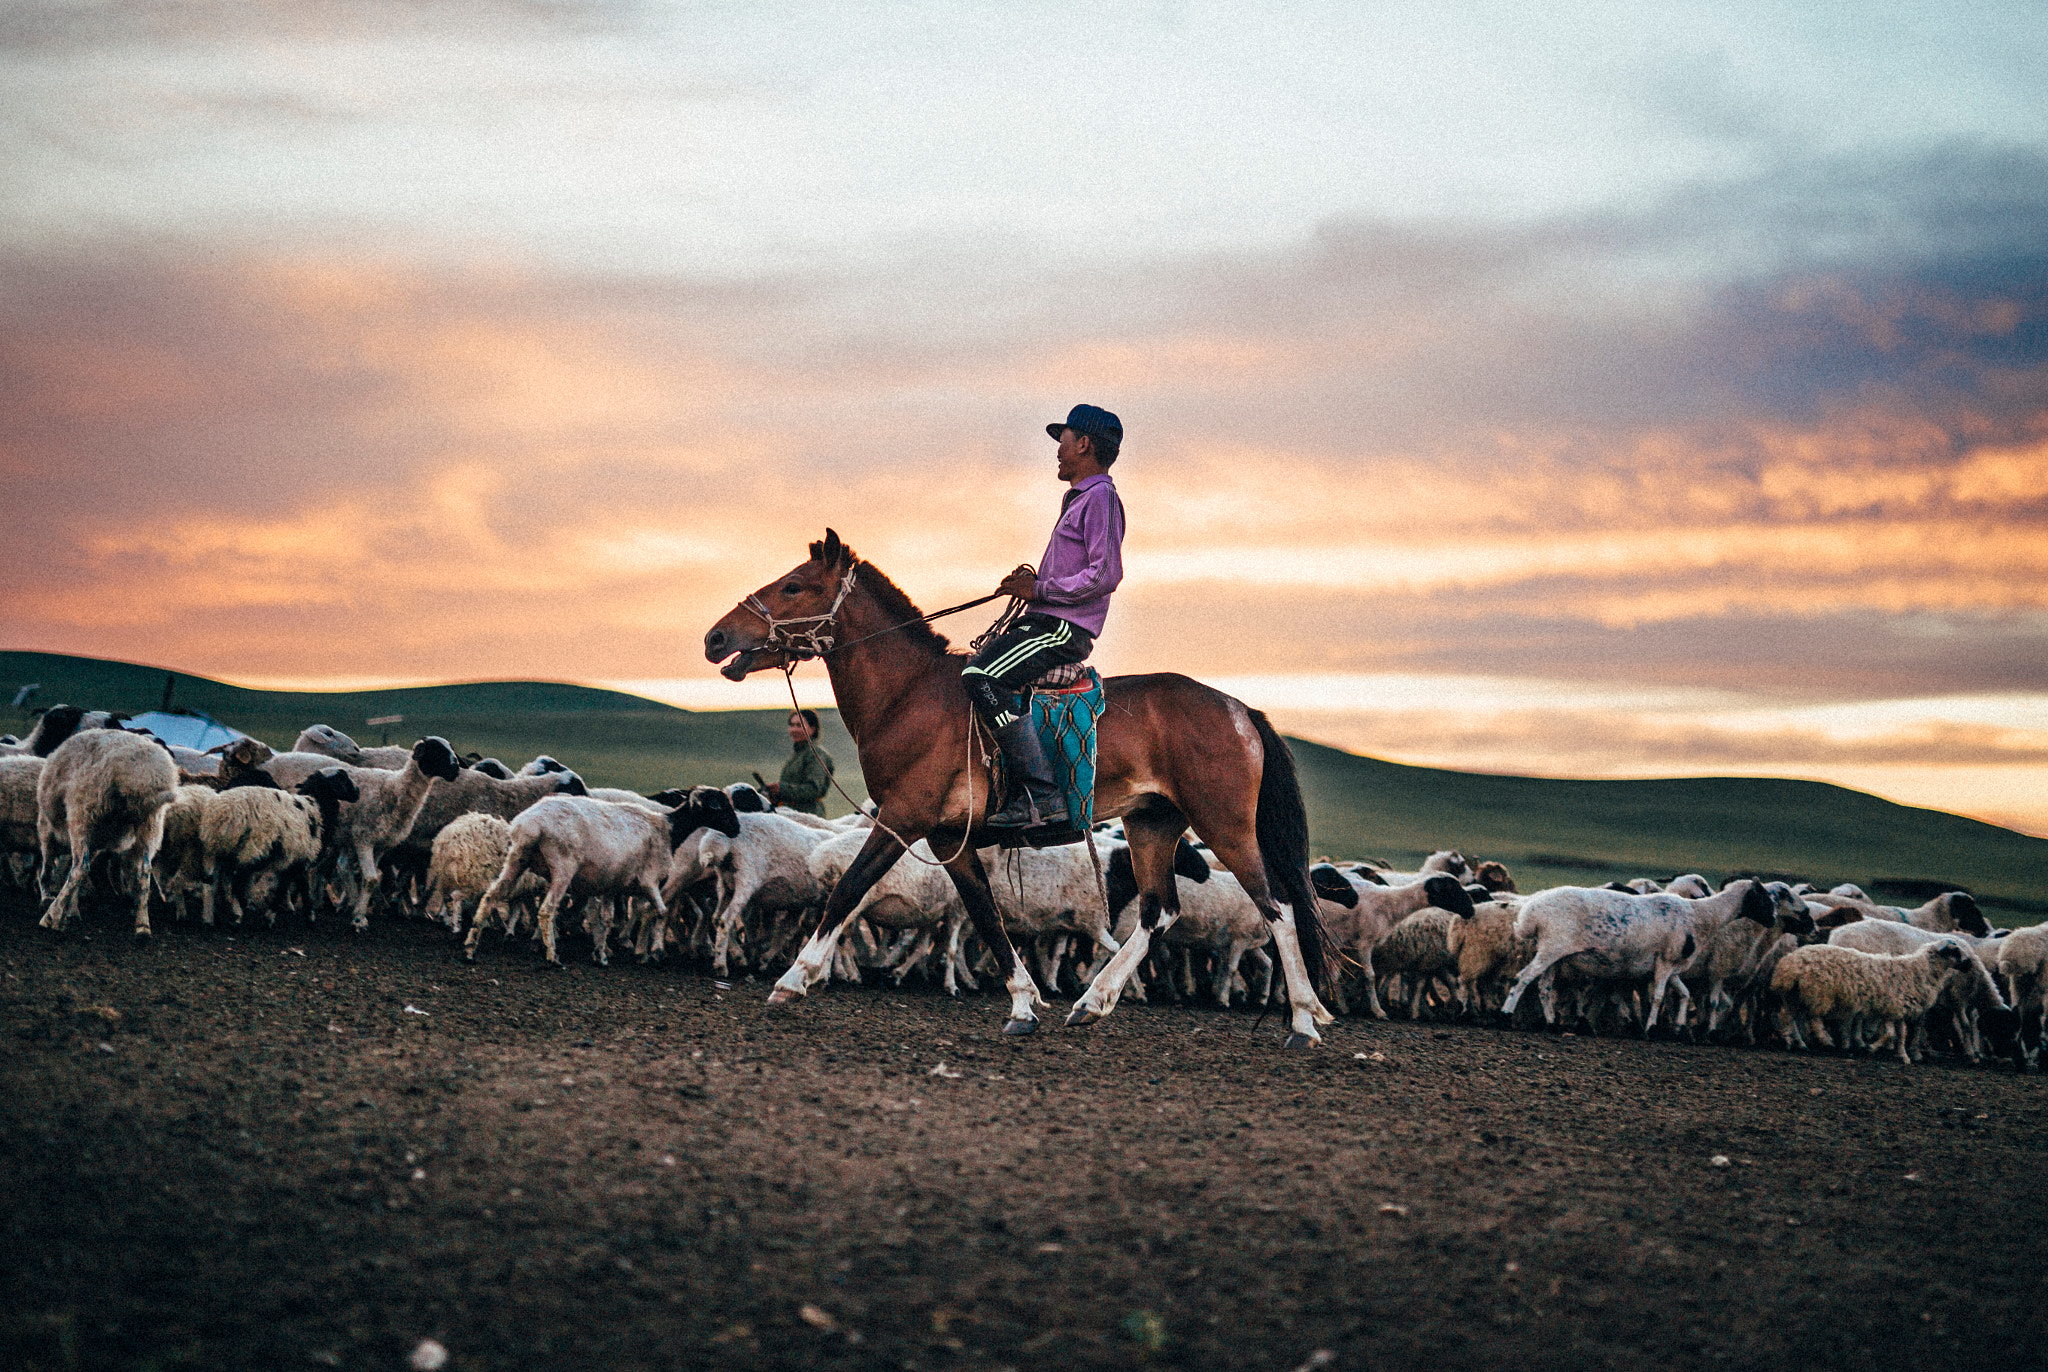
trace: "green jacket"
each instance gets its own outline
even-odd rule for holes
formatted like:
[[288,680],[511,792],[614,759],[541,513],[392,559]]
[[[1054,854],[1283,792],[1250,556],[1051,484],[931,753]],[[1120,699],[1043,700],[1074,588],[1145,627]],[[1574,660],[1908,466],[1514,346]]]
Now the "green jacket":
[[792,755],[782,769],[779,779],[780,804],[795,810],[820,816],[824,814],[823,799],[830,786],[830,780],[835,770],[834,759],[815,741],[795,744]]

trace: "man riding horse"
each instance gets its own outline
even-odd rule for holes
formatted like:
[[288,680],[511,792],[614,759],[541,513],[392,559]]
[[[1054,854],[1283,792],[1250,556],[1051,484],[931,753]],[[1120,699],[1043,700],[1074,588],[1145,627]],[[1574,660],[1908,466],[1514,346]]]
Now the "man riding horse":
[[997,590],[1028,602],[1015,624],[974,654],[960,676],[976,711],[993,734],[1007,762],[1010,782],[1005,804],[985,819],[991,830],[1019,831],[1025,840],[1070,828],[1064,791],[1043,748],[1028,705],[1017,692],[1054,667],[1086,661],[1105,621],[1110,597],[1122,579],[1120,549],[1125,529],[1124,509],[1108,471],[1118,457],[1123,431],[1116,414],[1092,405],[1079,404],[1062,423],[1047,424],[1047,433],[1058,441],[1057,476],[1070,487],[1036,575],[1022,565],[1004,579]]

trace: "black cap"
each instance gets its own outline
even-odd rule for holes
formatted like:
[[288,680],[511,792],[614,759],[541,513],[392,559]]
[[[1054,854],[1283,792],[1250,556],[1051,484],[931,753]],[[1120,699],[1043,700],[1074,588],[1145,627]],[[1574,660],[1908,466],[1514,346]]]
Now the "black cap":
[[1056,439],[1060,437],[1061,431],[1069,428],[1086,435],[1104,437],[1120,445],[1124,434],[1121,422],[1115,414],[1096,406],[1085,404],[1078,404],[1072,408],[1064,423],[1047,424],[1048,435]]

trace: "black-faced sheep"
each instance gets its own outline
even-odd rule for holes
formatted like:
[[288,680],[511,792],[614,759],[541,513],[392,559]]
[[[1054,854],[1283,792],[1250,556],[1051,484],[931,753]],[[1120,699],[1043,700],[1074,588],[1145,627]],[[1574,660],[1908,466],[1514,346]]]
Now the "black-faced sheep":
[[460,772],[458,760],[447,740],[431,736],[415,743],[406,766],[398,772],[367,768],[344,769],[359,791],[360,800],[342,807],[332,844],[337,856],[337,873],[350,890],[351,924],[357,931],[368,927],[368,911],[380,883],[381,860],[386,851],[405,839],[436,781],[453,781]]

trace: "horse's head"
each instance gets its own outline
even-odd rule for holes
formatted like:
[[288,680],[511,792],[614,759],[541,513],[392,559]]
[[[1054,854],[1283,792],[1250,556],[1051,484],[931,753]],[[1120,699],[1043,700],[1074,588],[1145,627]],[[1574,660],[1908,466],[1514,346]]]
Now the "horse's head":
[[736,682],[760,668],[781,668],[816,653],[816,633],[829,636],[856,557],[830,528],[823,540],[811,544],[809,559],[760,588],[725,615],[705,636],[705,657],[713,663],[725,662],[721,674]]

